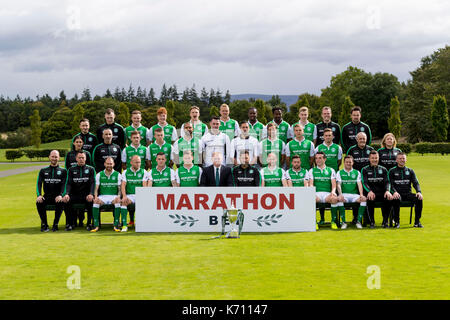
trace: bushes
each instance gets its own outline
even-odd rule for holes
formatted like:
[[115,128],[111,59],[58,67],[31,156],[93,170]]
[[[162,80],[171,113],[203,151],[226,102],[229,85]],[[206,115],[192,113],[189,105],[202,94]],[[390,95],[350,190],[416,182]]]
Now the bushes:
[[446,155],[450,153],[450,143],[436,143],[425,142],[421,143],[414,144],[414,148],[415,152],[419,153],[422,155],[428,153],[439,153],[443,155]]
[[5,156],[7,160],[9,160],[14,161],[14,160],[22,157],[23,155],[22,151],[20,150],[6,150],[5,152]]
[[413,148],[413,145],[409,143],[399,143],[398,145],[397,143],[397,148],[401,149],[402,151],[403,152],[407,154],[411,153]]
[[[25,156],[31,160],[38,158],[39,160],[47,159],[51,151],[55,149],[19,149],[15,150],[6,150],[5,155],[6,159],[8,160],[15,161],[13,160],[23,157],[21,156]],[[63,159],[66,155],[68,151],[64,149],[56,149],[57,150],[59,151],[61,159]]]

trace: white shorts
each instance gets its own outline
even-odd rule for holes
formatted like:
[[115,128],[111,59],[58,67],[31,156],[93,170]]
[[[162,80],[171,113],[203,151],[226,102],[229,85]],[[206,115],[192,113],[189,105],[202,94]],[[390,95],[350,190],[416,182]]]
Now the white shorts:
[[[346,202],[344,203],[357,203],[357,201],[360,197],[360,195],[358,194],[352,194],[344,193],[342,194]],[[362,202],[359,204],[365,206],[366,204],[366,202]]]
[[319,199],[319,203],[326,203],[325,199],[332,193],[326,192],[316,192],[316,197],[320,198]]
[[127,195],[127,197],[131,202],[131,203],[135,204],[135,194],[129,194],[131,195]]
[[114,195],[99,195],[98,197],[105,205],[109,205],[112,204],[113,200],[118,196]]

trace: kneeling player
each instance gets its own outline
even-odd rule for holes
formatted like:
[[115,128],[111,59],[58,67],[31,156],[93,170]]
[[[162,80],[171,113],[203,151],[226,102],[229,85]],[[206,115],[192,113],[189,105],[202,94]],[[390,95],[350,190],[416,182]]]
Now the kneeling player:
[[100,206],[114,204],[114,229],[117,233],[121,230],[118,228],[120,212],[120,196],[121,174],[113,169],[114,165],[114,161],[112,157],[107,157],[104,163],[106,169],[96,174],[96,185],[94,195],[94,202],[92,212],[93,212],[94,228],[90,232],[96,232],[99,230]]
[[[337,217],[337,203],[338,201],[336,193],[336,175],[334,169],[330,168],[325,165],[326,157],[324,152],[319,151],[315,155],[315,159],[316,167],[310,169],[309,174],[309,186],[314,186],[316,189],[316,203],[331,203],[331,214],[332,218],[331,225],[332,229],[337,229],[336,219]],[[318,225],[316,222],[316,230],[318,230]]]
[[148,174],[141,166],[141,159],[138,155],[134,155],[130,161],[131,167],[122,173],[121,186],[121,190],[122,198],[121,205],[122,227],[122,232],[126,232],[128,230],[127,225],[127,207],[132,204],[135,204],[135,191],[136,187],[140,187],[145,186],[146,182],[148,179]]
[[356,226],[358,229],[362,229],[362,219],[366,210],[366,198],[363,194],[363,190],[360,172],[353,168],[353,158],[350,154],[344,157],[344,169],[339,170],[336,176],[337,188],[339,194],[338,199],[338,206],[340,214],[342,218],[342,224],[341,229],[346,229],[347,227],[345,216],[345,210],[344,203],[359,203],[360,205],[358,211]]

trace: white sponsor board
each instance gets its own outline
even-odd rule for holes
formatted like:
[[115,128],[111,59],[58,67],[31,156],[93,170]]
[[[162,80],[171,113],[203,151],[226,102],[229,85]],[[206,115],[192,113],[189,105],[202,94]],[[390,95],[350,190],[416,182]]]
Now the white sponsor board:
[[[242,209],[245,219],[243,225],[242,232],[291,232],[315,231],[316,220],[315,187],[298,187],[294,188],[274,187],[227,187],[219,188],[209,187],[151,188],[141,187],[136,189],[136,232],[222,232],[221,220],[224,208],[231,208],[234,202],[236,208]],[[227,226],[226,231],[231,227]]]

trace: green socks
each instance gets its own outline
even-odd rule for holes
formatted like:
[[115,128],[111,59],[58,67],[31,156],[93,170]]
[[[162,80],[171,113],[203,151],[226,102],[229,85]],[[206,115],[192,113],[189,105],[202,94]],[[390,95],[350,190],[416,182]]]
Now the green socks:
[[94,204],[93,208],[92,209],[94,223],[94,227],[99,227],[99,223],[100,211],[99,206]]
[[360,206],[358,210],[358,215],[357,219],[359,223],[360,222],[361,223],[365,212],[366,210],[366,206]]
[[346,223],[344,222],[346,222],[345,213],[345,208],[346,207],[342,206],[337,207],[339,208],[339,212],[342,219],[342,222]]
[[114,227],[118,227],[119,223],[120,215],[121,208],[118,206],[114,208]]
[[121,211],[122,223],[123,226],[127,226],[127,207],[121,207]]
[[331,207],[331,221],[332,223],[336,223],[337,217],[337,211],[338,207]]

